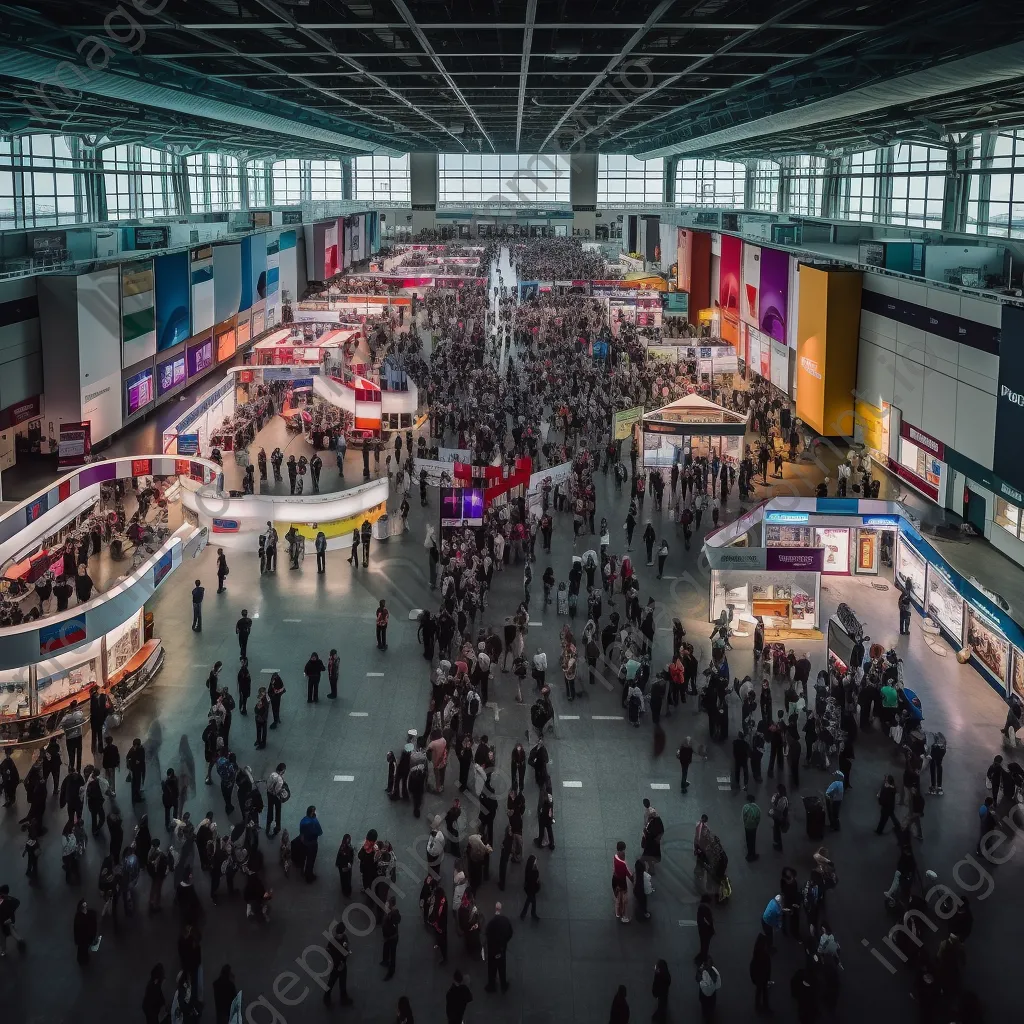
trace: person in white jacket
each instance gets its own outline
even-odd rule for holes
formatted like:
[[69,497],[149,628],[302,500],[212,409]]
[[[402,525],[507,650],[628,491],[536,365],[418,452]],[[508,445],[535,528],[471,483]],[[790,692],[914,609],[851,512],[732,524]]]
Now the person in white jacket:
[[722,980],[718,970],[713,964],[712,959],[709,954],[697,969],[697,978],[702,1014],[705,1020],[709,1020],[713,1018],[717,997],[717,991],[721,988]]

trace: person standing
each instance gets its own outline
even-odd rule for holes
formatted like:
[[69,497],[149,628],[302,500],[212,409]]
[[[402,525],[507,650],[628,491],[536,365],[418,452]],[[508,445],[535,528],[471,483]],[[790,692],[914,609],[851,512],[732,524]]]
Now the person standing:
[[142,802],[142,790],[145,783],[146,769],[146,753],[140,738],[134,738],[131,746],[125,756],[125,763],[130,783],[132,804]]
[[338,984],[339,998],[342,1005],[348,1005],[352,1002],[347,992],[347,962],[351,952],[347,939],[346,927],[341,923],[337,923],[334,928],[330,939],[328,952],[331,960],[331,970],[327,980],[327,986],[323,996],[323,1002],[328,1005],[331,1001],[331,992],[336,982]]
[[765,935],[762,933],[757,935],[749,968],[750,977],[755,989],[755,1013],[772,1013],[768,998],[771,979],[772,947]]
[[372,533],[372,527],[368,519],[364,519],[360,527],[360,537],[362,549],[362,564],[364,568],[368,567],[369,550]]
[[844,777],[842,771],[837,771],[833,780],[825,790],[825,800],[831,831],[840,831],[840,813],[844,796]]
[[282,697],[286,690],[283,681],[278,673],[274,672],[271,676],[268,693],[273,719],[269,727],[271,729],[275,729],[281,721],[280,710]]
[[495,906],[495,912],[485,929],[488,980],[485,990],[489,992],[495,991],[495,979],[500,979],[501,991],[506,992],[509,986],[507,979],[507,947],[514,934],[512,925],[502,913],[502,905],[499,901]]
[[217,548],[217,572],[218,588],[217,593],[223,593],[225,589],[224,581],[229,572],[226,557],[222,548]]
[[[21,781],[19,770],[11,755],[14,751],[14,747],[6,747],[4,753],[4,757],[0,764],[0,783],[4,796],[4,807],[11,807],[16,801],[17,788]],[[45,785],[44,781],[39,784]]]
[[228,964],[224,964],[219,975],[213,982],[213,986],[215,1010],[215,1024],[229,1024],[231,1008],[238,992],[231,966]]
[[325,667],[315,650],[311,655],[304,667],[304,671],[307,681],[307,703],[314,703],[319,701],[319,687],[320,679]]
[[318,841],[323,832],[321,825],[316,816],[316,806],[310,805],[307,809],[305,817],[300,821],[299,830],[299,836],[303,843],[305,856],[304,861],[304,876],[307,883],[313,882],[316,877],[313,870],[318,851]]
[[669,552],[669,546],[667,540],[663,539],[658,552],[657,579],[662,579],[665,566]]
[[237,680],[239,699],[239,712],[243,715],[247,714],[247,704],[251,694],[251,675],[249,670],[247,657],[241,658],[241,665],[237,676]]
[[700,950],[694,958],[694,962],[699,965],[710,958],[710,945],[715,932],[714,920],[711,908],[711,897],[706,894],[701,896],[697,911],[697,927],[700,944]]
[[721,987],[721,976],[709,955],[698,968],[697,975],[699,1001],[701,1005],[702,1016],[705,1021],[709,1021],[714,1018],[717,996],[717,992]]
[[200,580],[196,579],[192,594],[192,603],[193,613],[192,632],[202,632],[202,604],[205,593],[205,589],[202,585]]
[[666,960],[660,958],[655,966],[654,976],[652,983],[652,995],[656,1002],[656,1007],[651,1019],[656,1022],[661,1022],[667,1020],[669,990],[671,983],[671,977]]
[[268,573],[272,572],[276,572],[277,554],[278,534],[270,521],[268,521],[265,535],[266,569]]
[[264,749],[267,741],[267,733],[270,704],[265,687],[259,687],[256,702],[254,706],[254,718],[256,737],[254,745],[255,749]]
[[336,699],[340,672],[340,659],[336,649],[331,649],[327,665],[328,680],[330,688],[328,695],[328,699]]
[[287,765],[282,761],[268,777],[267,782],[267,807],[266,834],[269,839],[275,836],[281,830],[281,806],[290,796],[290,791],[284,777]]
[[626,843],[620,840],[616,846],[616,852],[613,858],[612,888],[614,904],[615,917],[624,924],[629,923],[628,910],[628,886],[634,879],[632,872],[630,872],[626,858]]
[[395,972],[398,941],[399,941],[399,926],[401,922],[401,915],[397,907],[397,901],[395,895],[389,895],[387,899],[387,906],[382,918],[381,925],[383,941],[383,949],[381,965],[388,968],[384,981],[392,978]]
[[83,899],[78,902],[73,923],[73,935],[74,943],[77,949],[77,962],[82,966],[88,966],[90,958],[90,951],[98,936],[98,925],[96,912],[88,906],[87,901]]
[[84,715],[78,704],[78,700],[72,700],[67,713],[60,722],[64,732],[67,759],[68,771],[80,771],[82,763],[82,734],[84,727]]
[[524,885],[525,900],[520,915],[520,920],[525,919],[526,913],[529,907],[533,920],[539,920],[536,908],[536,898],[541,886],[539,869],[537,865],[537,859],[535,855],[530,855],[525,866]]
[[387,630],[389,619],[389,613],[386,607],[385,599],[380,599],[378,608],[376,612],[376,638],[377,648],[383,651],[387,649]]
[[609,1018],[609,1024],[629,1024],[630,1018],[630,1011],[627,999],[627,990],[625,985],[619,985],[611,1006]]
[[746,793],[746,800],[741,812],[746,841],[746,861],[751,862],[757,860],[759,856],[756,851],[756,836],[761,817],[761,811],[755,801],[753,793]]
[[357,527],[352,533],[350,555],[347,561],[355,568],[359,568],[360,533]]
[[157,963],[153,967],[145,989],[142,1007],[145,1019],[145,1024],[158,1024],[167,1019],[168,1014],[166,1001],[162,988],[165,978],[165,971],[162,963]]
[[463,1024],[466,1009],[473,998],[471,991],[465,983],[461,970],[454,970],[453,981],[446,994],[445,1006],[446,1014],[446,1024]]
[[252,620],[248,616],[247,609],[243,609],[240,618],[237,622],[235,631],[238,639],[240,660],[247,658],[247,646],[252,626]]
[[326,556],[327,544],[326,537],[323,531],[318,531],[315,541],[315,546],[317,569],[317,574],[324,574],[326,566]]
[[773,842],[773,849],[782,851],[782,835],[789,829],[789,802],[785,785],[779,782],[775,795],[772,796],[768,813],[772,822]]
[[684,793],[688,791],[689,785],[687,778],[689,768],[692,762],[693,754],[693,750],[691,737],[687,736],[682,744],[677,750],[676,756],[680,763],[681,767],[681,789]]

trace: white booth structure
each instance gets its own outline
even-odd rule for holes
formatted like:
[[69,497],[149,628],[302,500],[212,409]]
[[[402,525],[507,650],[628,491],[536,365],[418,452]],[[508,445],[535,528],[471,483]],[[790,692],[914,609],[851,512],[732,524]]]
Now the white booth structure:
[[668,468],[674,463],[682,463],[686,453],[695,457],[717,454],[727,461],[738,462],[742,457],[743,441],[747,428],[747,417],[721,406],[696,394],[689,394],[643,416],[641,426],[643,439],[642,450],[642,467],[647,468]]

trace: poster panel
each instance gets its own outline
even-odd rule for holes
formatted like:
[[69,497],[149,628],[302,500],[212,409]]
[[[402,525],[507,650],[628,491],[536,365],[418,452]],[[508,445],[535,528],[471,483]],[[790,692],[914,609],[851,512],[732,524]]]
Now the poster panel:
[[214,313],[214,275],[212,247],[208,245],[190,250],[192,336],[210,329],[215,322]]
[[742,268],[742,282],[740,316],[741,321],[755,327],[759,325],[759,304],[761,247],[744,242],[742,246],[743,263]]
[[720,332],[722,339],[737,347],[739,339],[738,325],[739,319],[741,262],[742,243],[740,239],[729,235],[722,235],[719,283],[719,304],[721,312]]
[[928,612],[950,635],[958,645],[962,644],[963,636],[963,621],[964,601],[962,597],[944,577],[938,566],[930,563],[927,569],[928,601]]
[[121,309],[122,367],[127,367],[153,356],[156,350],[156,339],[153,264],[152,259],[125,264],[121,269]]
[[79,376],[81,419],[90,421],[92,440],[100,442],[122,426],[122,405],[120,395],[121,368],[125,350],[121,333],[123,319],[120,314],[117,301],[119,282],[119,268],[114,267],[78,276],[77,301]]
[[154,379],[152,369],[148,368],[125,381],[126,407],[126,415],[131,416],[154,400]]
[[787,331],[789,300],[789,257],[787,253],[770,249],[762,249],[760,261],[760,286],[758,300],[759,325],[762,332],[776,341],[788,344]]
[[241,256],[241,245],[236,243],[215,245],[213,249],[214,317],[218,323],[237,315],[242,295]]
[[191,333],[189,255],[185,251],[155,257],[155,280],[156,300],[155,304],[156,350],[161,351],[171,348],[187,339]]
[[677,267],[676,282],[677,290],[689,293],[691,285],[693,237],[690,231],[680,228],[677,233],[677,246],[676,255]]

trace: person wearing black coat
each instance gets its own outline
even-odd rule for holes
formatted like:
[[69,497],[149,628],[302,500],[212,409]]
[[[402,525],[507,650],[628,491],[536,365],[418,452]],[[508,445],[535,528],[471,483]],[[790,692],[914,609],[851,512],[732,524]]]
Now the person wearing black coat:
[[652,983],[652,995],[656,1001],[656,1008],[651,1021],[664,1021],[667,1017],[668,995],[671,982],[671,977],[667,963],[664,959],[660,959],[655,967],[654,975]]
[[771,1009],[768,1000],[772,966],[772,954],[771,942],[764,933],[759,933],[756,938],[751,961],[749,967],[750,978],[755,988],[755,1013],[770,1013]]
[[524,887],[525,899],[520,915],[520,920],[525,919],[526,913],[529,907],[533,920],[539,920],[536,908],[536,898],[541,886],[539,870],[537,866],[537,859],[535,855],[530,855],[526,864],[524,876]]
[[318,702],[319,698],[318,694],[321,675],[327,669],[315,651],[311,655],[304,668],[304,673],[307,679],[307,703],[313,703]]
[[90,957],[90,947],[96,940],[98,933],[97,914],[88,905],[85,899],[78,901],[73,923],[73,938],[77,951],[77,962],[82,966],[88,966]]
[[609,1020],[609,1024],[629,1024],[630,1018],[630,1012],[627,1000],[627,993],[626,986],[620,985],[612,1002]]
[[215,1024],[228,1024],[232,1004],[238,991],[230,965],[225,964],[217,978],[213,983],[215,1010]]

